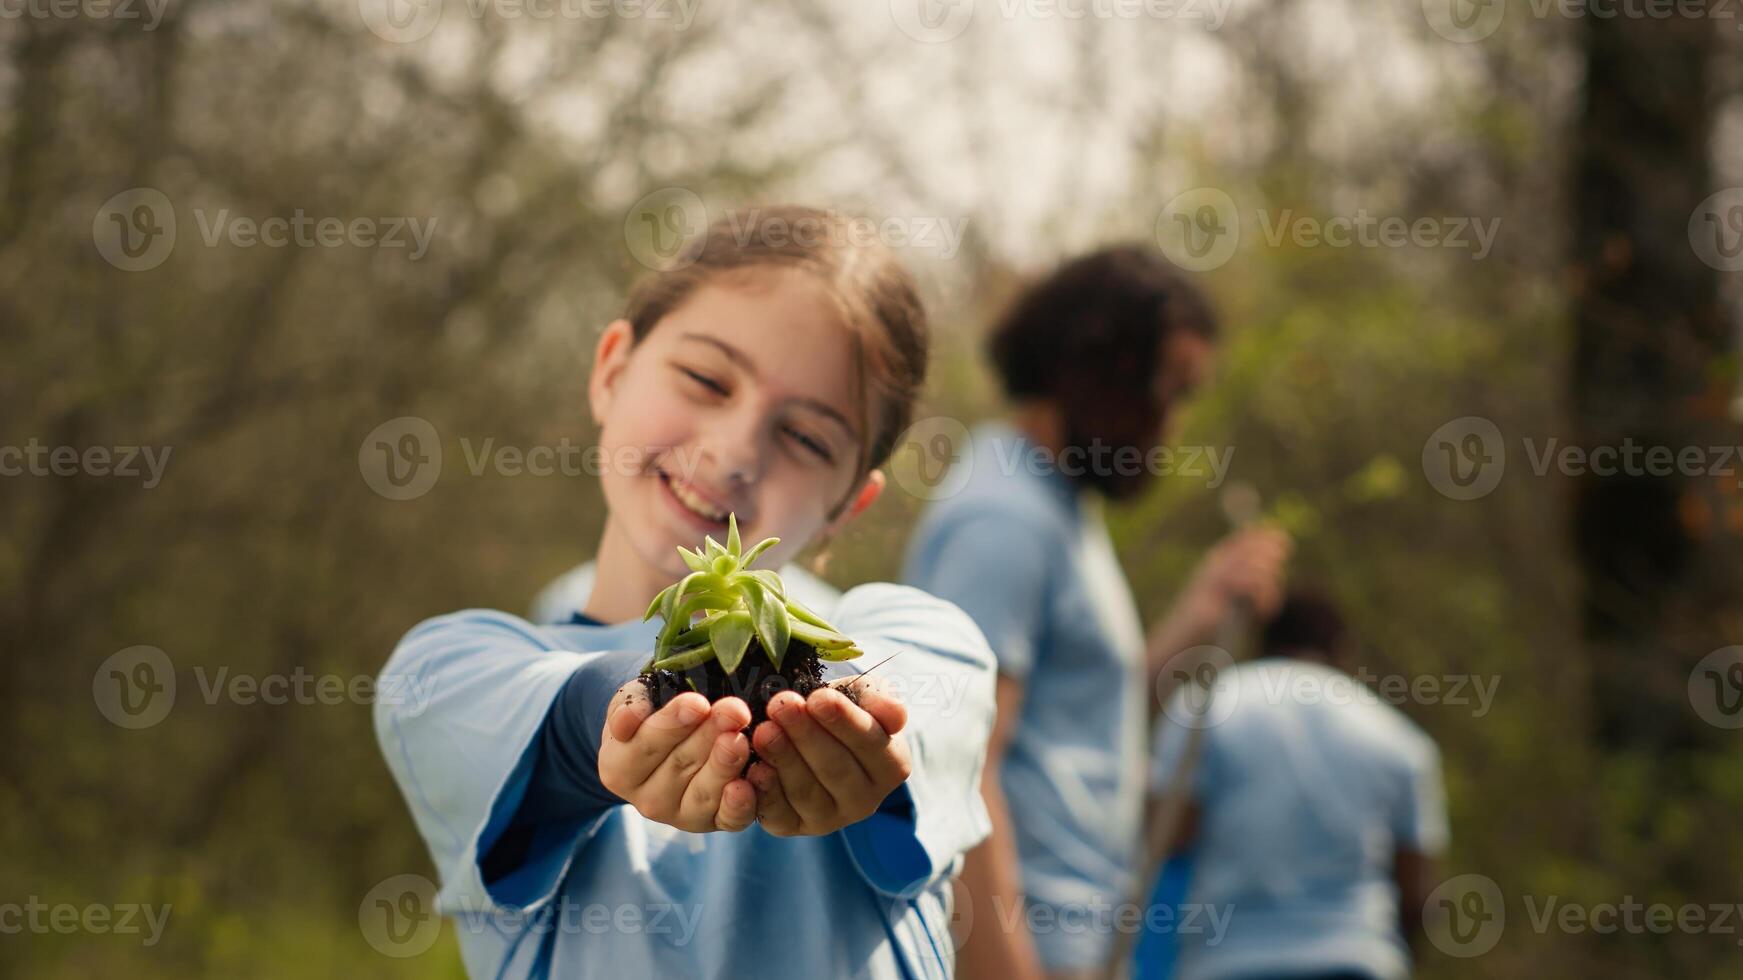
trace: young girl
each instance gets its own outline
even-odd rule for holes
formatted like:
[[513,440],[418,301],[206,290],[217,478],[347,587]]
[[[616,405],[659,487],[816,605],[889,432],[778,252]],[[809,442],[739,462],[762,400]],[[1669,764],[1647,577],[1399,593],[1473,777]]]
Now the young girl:
[[[471,977],[948,977],[953,970],[948,879],[990,826],[977,791],[993,709],[993,658],[979,629],[956,607],[909,587],[879,583],[848,590],[831,618],[866,654],[828,669],[833,684],[806,697],[784,691],[752,733],[746,703],[685,692],[654,712],[635,675],[651,653],[659,621],[641,621],[649,599],[687,571],[675,549],[722,536],[733,512],[746,542],[780,537],[758,566],[771,568],[864,511],[885,486],[880,467],[908,422],[926,368],[927,332],[913,283],[886,248],[858,243],[838,214],[782,207],[715,224],[674,269],[644,281],[598,343],[588,391],[606,461],[603,490],[609,512],[586,605],[567,625],[537,626],[502,612],[471,610],[429,620],[407,633],[383,672],[433,692],[424,708],[377,704],[377,737],[442,877],[438,908],[454,918]],[[855,684],[857,705],[838,686],[898,651],[902,654]]]

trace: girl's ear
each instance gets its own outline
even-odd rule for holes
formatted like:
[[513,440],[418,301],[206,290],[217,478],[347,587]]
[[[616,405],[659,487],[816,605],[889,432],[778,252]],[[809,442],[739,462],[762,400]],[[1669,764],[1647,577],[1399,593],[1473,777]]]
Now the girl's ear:
[[601,424],[608,413],[617,382],[628,362],[635,340],[632,326],[627,320],[619,319],[608,325],[597,343],[589,381],[589,404],[594,423]]
[[830,533],[836,532],[849,521],[861,514],[880,496],[886,485],[886,477],[882,469],[874,469],[869,473],[849,506],[831,523]]

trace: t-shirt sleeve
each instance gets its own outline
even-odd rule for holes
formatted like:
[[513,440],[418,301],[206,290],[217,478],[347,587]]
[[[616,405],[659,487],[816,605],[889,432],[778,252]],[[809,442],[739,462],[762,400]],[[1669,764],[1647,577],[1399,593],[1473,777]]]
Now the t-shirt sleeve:
[[1437,855],[1444,852],[1449,840],[1449,825],[1438,749],[1426,735],[1422,735],[1416,751],[1412,752],[1406,770],[1406,784],[1402,793],[1392,829],[1398,845],[1428,855]]
[[991,826],[979,789],[994,712],[994,661],[984,637],[971,619],[953,605],[908,586],[879,583],[857,587],[844,595],[832,622],[864,651],[863,656],[836,666],[847,668],[840,677],[862,672],[892,656],[875,673],[906,706],[909,718],[901,736],[907,741],[912,761],[911,775],[871,817],[841,830],[857,868],[870,885],[889,896],[912,897],[958,871],[964,854],[989,834]]
[[[489,611],[468,611],[425,621],[405,636],[382,672],[374,715],[377,737],[387,762],[430,849],[442,882],[437,907],[449,914],[537,908],[550,898],[578,852],[611,813],[608,795],[595,794],[593,808],[572,808],[562,817],[531,829],[510,867],[497,867],[487,884],[481,863],[515,816],[539,761],[540,736],[554,701],[577,676],[601,694],[593,712],[601,719],[611,692],[632,675],[647,652],[579,653],[553,649],[545,634],[517,617]],[[577,774],[577,782],[597,781],[597,771]]]
[[998,672],[1017,679],[1026,678],[1034,664],[1044,622],[1050,563],[1058,556],[1035,523],[994,511],[978,511],[960,516],[950,515],[920,544],[911,559],[905,576],[908,583],[958,606],[979,626],[997,661]]

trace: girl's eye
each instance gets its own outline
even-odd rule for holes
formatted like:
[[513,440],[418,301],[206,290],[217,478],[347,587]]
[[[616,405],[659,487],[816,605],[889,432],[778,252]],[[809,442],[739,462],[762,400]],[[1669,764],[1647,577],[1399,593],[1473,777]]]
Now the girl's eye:
[[724,396],[729,393],[723,384],[708,376],[687,368],[679,367],[679,371],[693,381],[718,395]]
[[808,436],[798,429],[789,426],[782,429],[786,434],[805,449],[824,462],[832,462],[832,457],[827,448],[820,442]]

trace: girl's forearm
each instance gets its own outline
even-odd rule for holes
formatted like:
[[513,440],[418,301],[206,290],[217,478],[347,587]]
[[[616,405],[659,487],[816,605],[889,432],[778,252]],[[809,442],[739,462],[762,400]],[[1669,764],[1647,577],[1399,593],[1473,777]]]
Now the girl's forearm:
[[573,673],[553,701],[530,751],[532,770],[513,818],[485,858],[487,880],[490,867],[514,868],[537,826],[551,822],[583,820],[625,802],[603,786],[598,769],[599,743],[610,698],[624,677],[633,675],[646,653],[627,652],[600,655]]

